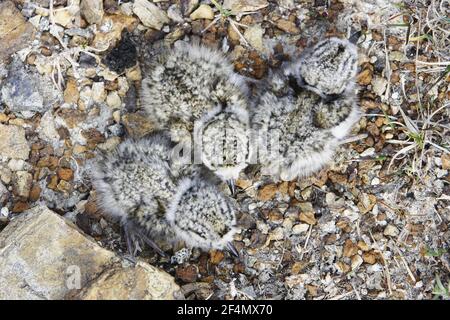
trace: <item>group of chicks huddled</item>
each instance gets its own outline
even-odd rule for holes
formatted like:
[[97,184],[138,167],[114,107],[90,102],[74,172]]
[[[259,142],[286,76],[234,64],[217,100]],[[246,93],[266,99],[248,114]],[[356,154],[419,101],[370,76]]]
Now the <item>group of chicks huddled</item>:
[[128,248],[133,255],[136,250],[136,241],[142,240],[163,255],[164,253],[153,240],[158,239],[174,243],[181,240],[189,247],[198,247],[205,250],[228,248],[234,255],[239,254],[231,243],[236,230],[236,206],[232,199],[221,191],[221,182],[227,182],[234,193],[234,181],[249,164],[258,165],[264,175],[272,175],[275,179],[290,180],[311,174],[329,161],[339,143],[348,133],[359,117],[354,81],[357,70],[357,47],[345,39],[330,38],[308,48],[298,57],[275,71],[258,87],[256,95],[248,88],[246,79],[234,72],[233,65],[219,52],[197,45],[179,44],[173,49],[157,55],[145,70],[139,101],[158,131],[138,140],[125,140],[111,153],[104,156],[95,167],[93,181],[99,204],[105,213],[119,218],[125,230]]

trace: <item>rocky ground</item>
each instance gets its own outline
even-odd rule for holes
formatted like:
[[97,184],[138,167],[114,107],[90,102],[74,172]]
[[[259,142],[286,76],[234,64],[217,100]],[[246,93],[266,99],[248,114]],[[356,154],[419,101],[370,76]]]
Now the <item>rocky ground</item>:
[[[257,299],[449,299],[450,251],[449,60],[449,2],[444,0],[421,1],[351,0],[330,1],[314,0],[152,0],[119,1],[115,0],[7,0],[0,4],[0,298],[118,298]],[[152,131],[152,126],[143,115],[136,97],[142,77],[140,68],[158,49],[178,41],[196,41],[226,51],[238,72],[257,81],[307,46],[326,36],[348,37],[358,32],[360,50],[359,95],[363,116],[350,138],[340,148],[334,162],[312,177],[291,182],[275,183],[252,168],[243,173],[238,181],[237,201],[241,231],[233,242],[242,254],[240,260],[220,251],[188,251],[180,244],[167,259],[147,250],[141,253],[139,263],[135,266],[128,261],[119,226],[105,217],[95,205],[95,192],[90,185],[89,170],[98,153],[111,150],[125,137],[140,137]],[[81,278],[72,278],[79,271]]]

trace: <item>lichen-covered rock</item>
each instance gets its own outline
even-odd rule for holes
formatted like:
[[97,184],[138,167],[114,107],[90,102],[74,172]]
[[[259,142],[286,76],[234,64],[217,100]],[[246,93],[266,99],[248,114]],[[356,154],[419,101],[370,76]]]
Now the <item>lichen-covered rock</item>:
[[79,298],[85,300],[122,300],[126,299],[133,300],[171,300],[182,297],[179,286],[175,283],[173,277],[166,273],[144,262],[139,262],[133,267],[112,269],[102,275],[93,283],[81,292]]
[[9,195],[9,193],[7,189],[3,184],[0,180],[0,208],[6,201]]
[[180,289],[169,274],[143,262],[139,262],[136,266],[131,266],[112,252],[102,248],[66,219],[58,215],[46,207],[38,206],[22,214],[16,219],[10,222],[0,233],[0,300],[7,299],[165,299],[183,298],[179,293]]
[[80,289],[99,275],[118,260],[114,254],[100,247],[94,242],[87,238],[73,226],[69,224],[66,220],[45,207],[35,207],[11,222],[0,234],[0,299],[62,299],[71,290]]
[[25,136],[25,130],[21,127],[13,125],[6,125],[0,124],[0,156],[10,158],[27,160],[29,155],[30,149]]
[[15,59],[8,69],[8,76],[4,80],[1,92],[2,101],[9,107],[11,111],[16,112],[30,111],[31,112],[46,112],[52,105],[60,100],[61,96],[60,92],[56,90],[53,84],[49,78],[40,74],[31,68],[27,68],[20,60]]

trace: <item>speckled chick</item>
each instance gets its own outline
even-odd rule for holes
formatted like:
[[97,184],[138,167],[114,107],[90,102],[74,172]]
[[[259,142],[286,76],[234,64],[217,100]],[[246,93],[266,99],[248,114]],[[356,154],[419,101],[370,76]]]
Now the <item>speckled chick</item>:
[[315,45],[304,50],[298,59],[284,67],[284,75],[297,85],[308,89],[316,93],[326,100],[331,100],[340,95],[353,94],[355,87],[355,78],[357,71],[357,47],[348,40],[333,37],[321,41]]
[[97,164],[94,169],[92,182],[97,192],[97,201],[104,214],[119,218],[126,232],[127,241],[130,251],[134,251],[132,247],[132,238],[136,236],[150,245],[160,253],[162,253],[152,240],[158,238],[173,238],[173,233],[164,216],[166,210],[175,193],[176,187],[171,171],[169,159],[172,146],[170,140],[165,134],[157,133],[139,140],[125,140],[112,152],[104,156]]
[[[335,47],[341,44],[341,40],[333,38],[322,42],[306,51],[302,58],[295,62],[283,67],[281,71],[274,73],[268,81],[258,100],[258,105],[255,109],[252,116],[252,127],[258,147],[258,160],[262,166],[262,173],[277,177],[282,180],[289,180],[310,175],[332,160],[333,155],[339,143],[350,131],[355,122],[359,119],[360,114],[354,89],[354,74],[356,70],[356,51],[350,50],[352,54],[342,53]],[[304,74],[307,79],[313,79],[307,72],[302,70],[310,68],[310,74],[315,73],[309,63],[317,67],[316,75],[329,76],[340,69],[348,77],[338,77],[336,83],[327,79],[321,79],[306,85],[302,79]],[[315,57],[309,60],[303,57]],[[332,59],[333,54],[338,56]],[[325,61],[320,61],[321,56]]]
[[141,104],[156,127],[170,129],[172,140],[177,142],[182,140],[191,133],[194,127],[194,122],[218,107],[226,108],[234,106],[247,109],[247,87],[243,78],[234,72],[232,64],[218,51],[202,46],[177,42],[174,49],[165,51],[155,57],[144,70],[144,77],[140,94],[140,100]]
[[234,180],[238,178],[240,172],[247,167],[251,151],[249,138],[250,128],[250,122],[249,115],[246,109],[235,107],[230,107],[223,110],[219,107],[213,110],[196,122],[194,133],[194,143],[196,154],[196,158],[221,179],[230,183]]
[[226,197],[210,180],[200,176],[189,178],[182,180],[177,189],[176,194],[167,213],[167,219],[172,227],[178,239],[184,240],[187,246],[192,247],[198,247],[204,250],[217,249],[221,250],[227,248],[234,252],[236,251],[231,244],[233,237],[237,230],[236,225],[236,210],[232,200]]
[[326,103],[315,93],[306,90],[294,95],[279,97],[270,92],[263,95],[258,108],[255,112],[252,121],[253,130],[258,146],[258,160],[262,167],[262,174],[271,175],[285,181],[293,180],[298,177],[305,177],[320,169],[331,160],[335,150],[339,144],[340,139],[348,124],[353,108],[353,101],[344,99]]

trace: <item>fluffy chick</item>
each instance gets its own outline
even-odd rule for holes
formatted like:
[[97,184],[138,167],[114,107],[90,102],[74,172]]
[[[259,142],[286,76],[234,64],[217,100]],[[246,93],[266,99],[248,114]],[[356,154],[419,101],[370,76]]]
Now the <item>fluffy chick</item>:
[[198,247],[205,250],[229,248],[236,255],[236,251],[231,244],[233,237],[237,230],[236,225],[236,210],[232,202],[217,188],[215,184],[201,176],[197,176],[182,180],[177,189],[176,194],[166,215],[167,219],[172,227],[177,238],[184,241],[189,247]]
[[152,239],[161,238],[173,238],[173,233],[164,217],[165,211],[175,193],[176,186],[171,173],[169,158],[172,145],[167,136],[162,133],[158,133],[139,140],[125,140],[112,152],[104,156],[94,167],[92,183],[97,192],[97,201],[100,207],[107,214],[118,218],[125,229],[128,247],[131,253],[135,251],[132,246],[134,237],[140,238],[162,254],[161,250],[156,246]]
[[224,110],[220,108],[216,108],[196,122],[194,130],[194,145],[196,158],[221,179],[228,182],[232,190],[234,190],[234,185],[233,181],[238,178],[239,174],[248,164],[251,149],[249,140],[250,126],[249,114],[246,109],[235,107],[231,107]]
[[307,176],[318,170],[331,160],[335,150],[343,138],[348,134],[360,115],[354,88],[354,78],[357,68],[357,56],[356,47],[346,40],[332,38],[320,42],[316,45],[307,49],[297,60],[282,67],[281,71],[273,73],[262,90],[256,107],[252,116],[252,124],[258,147],[258,159],[262,165],[263,174],[273,175],[284,180],[291,180],[297,177]]
[[[104,156],[94,167],[92,182],[97,192],[97,201],[103,212],[119,219],[125,231],[128,249],[133,256],[136,252],[136,240],[143,240],[160,254],[166,255],[154,241],[163,240],[169,244],[183,239],[188,246],[206,249],[214,248],[221,249],[227,245],[235,231],[235,210],[231,203],[217,188],[213,177],[207,175],[211,173],[202,169],[186,169],[173,161],[173,144],[165,132],[159,132],[138,140],[127,140],[122,143],[112,152]],[[178,181],[173,173],[174,171],[181,176],[188,172],[192,176]]]
[[174,49],[165,51],[158,55],[144,70],[144,77],[140,94],[141,104],[157,127],[170,129],[174,142],[182,141],[186,134],[192,133],[194,122],[219,106],[223,108],[234,106],[247,109],[247,87],[243,78],[234,72],[232,64],[219,52],[203,46],[178,43]]
[[297,177],[305,177],[322,168],[326,163],[330,162],[340,140],[350,129],[356,117],[354,103],[351,99],[343,99],[325,103],[318,95],[308,91],[304,91],[296,96],[288,96],[280,98],[271,93],[267,93],[262,97],[259,108],[255,112],[252,121],[254,131],[257,136],[255,140],[258,144],[258,158],[262,166],[264,174],[277,176],[283,180],[291,180]]
[[322,41],[311,47],[304,50],[298,59],[284,67],[284,73],[294,84],[312,91],[316,93],[325,99],[333,99],[339,95],[352,94],[355,86],[355,78],[357,71],[357,48],[354,44],[347,40],[333,37]]

